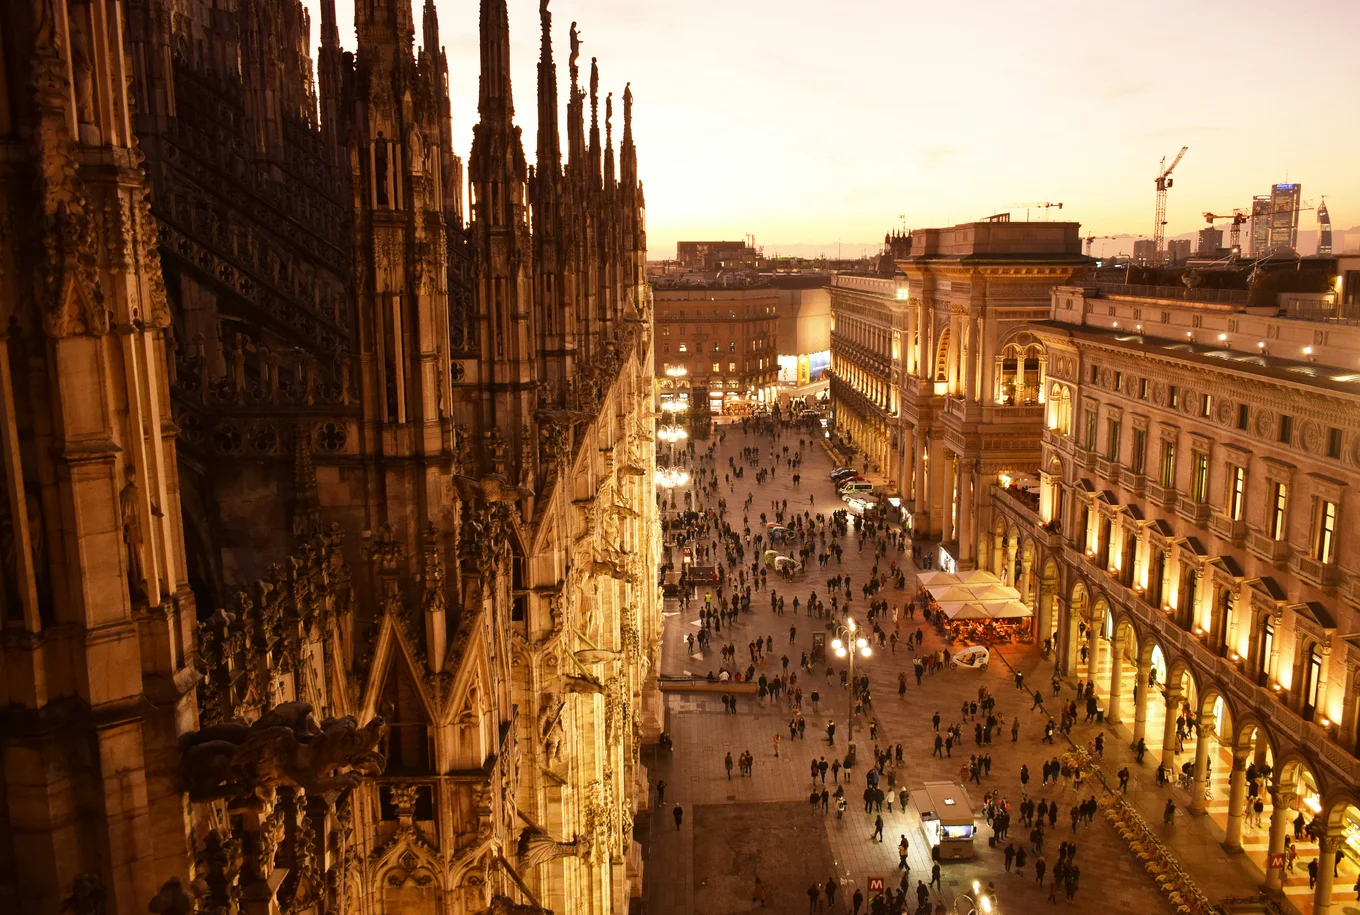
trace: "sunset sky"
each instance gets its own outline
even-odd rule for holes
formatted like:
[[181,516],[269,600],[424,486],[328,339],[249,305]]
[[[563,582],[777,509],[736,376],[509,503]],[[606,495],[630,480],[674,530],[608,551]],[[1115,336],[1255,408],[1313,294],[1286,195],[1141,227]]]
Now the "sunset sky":
[[[1360,1],[1307,0],[1287,5],[1259,0],[1193,0],[1156,7],[1091,0],[974,0],[970,2],[751,0],[551,0],[559,80],[565,86],[568,24],[579,21],[585,67],[591,55],[600,57],[602,94],[631,80],[652,258],[673,256],[677,239],[754,237],[770,253],[804,244],[855,252],[893,227],[948,225],[1009,209],[1022,219],[1024,202],[1063,201],[1060,217],[1081,222],[1083,234],[1150,233],[1158,162],[1189,145],[1170,194],[1168,237],[1203,227],[1202,211],[1230,212],[1278,181],[1301,181],[1308,203],[1326,194],[1333,226],[1341,231],[1360,222],[1360,123],[1355,98],[1360,62],[1352,44],[1360,31]],[[476,116],[478,0],[437,0],[450,69],[455,142],[466,157]],[[513,76],[517,114],[532,159],[535,127],[538,0],[510,0]],[[342,43],[353,47],[352,0],[338,0]],[[1096,247],[1096,254],[1132,250],[1127,238]],[[1300,228],[1315,229],[1314,213],[1304,212]]]

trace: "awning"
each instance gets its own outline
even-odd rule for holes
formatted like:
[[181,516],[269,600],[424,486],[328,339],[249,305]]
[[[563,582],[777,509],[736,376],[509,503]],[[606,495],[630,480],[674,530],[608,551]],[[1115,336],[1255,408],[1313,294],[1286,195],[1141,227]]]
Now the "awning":
[[1003,604],[988,606],[988,611],[993,619],[1004,619],[1027,618],[1032,616],[1032,611],[1023,603],[1019,601],[1009,601]]
[[956,602],[940,603],[940,608],[949,620],[966,620],[987,619],[991,618],[988,609],[975,602],[960,601]]
[[977,601],[977,596],[972,589],[959,585],[936,585],[927,588],[931,596],[939,603]]
[[920,585],[928,587],[932,585],[951,585],[959,583],[959,577],[953,574],[941,571],[927,571],[917,573],[917,579]]

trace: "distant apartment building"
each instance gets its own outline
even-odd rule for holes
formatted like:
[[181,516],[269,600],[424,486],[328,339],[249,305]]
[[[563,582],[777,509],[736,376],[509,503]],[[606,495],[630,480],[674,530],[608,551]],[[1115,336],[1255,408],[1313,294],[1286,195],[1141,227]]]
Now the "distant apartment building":
[[1133,246],[1133,259],[1134,263],[1145,266],[1154,264],[1156,251],[1155,242],[1151,239],[1139,239],[1134,241]]
[[654,288],[654,311],[656,332],[655,367],[661,401],[676,399],[695,406],[702,401],[712,413],[736,412],[749,405],[771,403],[775,400],[777,375],[776,327],[779,292],[769,286],[740,288],[714,287]]
[[1188,260],[1191,254],[1191,241],[1187,239],[1173,239],[1166,242],[1166,263],[1173,266],[1182,265]]
[[715,269],[721,261],[740,262],[755,256],[754,250],[744,241],[682,241],[677,243],[677,259],[687,270],[706,271]]
[[1224,234],[1222,230],[1213,226],[1209,226],[1198,231],[1195,254],[1200,257],[1213,257],[1223,248]]

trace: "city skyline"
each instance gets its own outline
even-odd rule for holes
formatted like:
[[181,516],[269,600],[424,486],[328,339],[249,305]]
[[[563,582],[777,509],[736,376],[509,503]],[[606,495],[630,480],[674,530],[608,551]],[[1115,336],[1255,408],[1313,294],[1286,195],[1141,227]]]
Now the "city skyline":
[[[1360,7],[1335,0],[1318,0],[1280,16],[1267,3],[1203,3],[1137,22],[1112,7],[1052,1],[1017,8],[987,1],[961,17],[949,6],[913,9],[879,0],[857,5],[857,17],[827,17],[809,0],[731,4],[695,0],[684,7],[627,4],[617,0],[552,0],[553,37],[563,84],[569,24],[580,21],[583,65],[599,55],[602,95],[631,83],[636,102],[635,132],[645,157],[651,257],[672,257],[677,239],[754,237],[766,249],[862,247],[892,228],[945,225],[974,220],[1025,202],[1064,202],[1060,217],[1081,222],[1083,234],[1151,233],[1158,161],[1189,145],[1169,198],[1167,236],[1186,235],[1204,227],[1203,211],[1230,212],[1281,181],[1298,181],[1313,205],[1324,194],[1339,231],[1360,223],[1360,178],[1337,152],[1360,143],[1360,123],[1344,117],[1344,87],[1360,81],[1360,62],[1343,52],[1343,37],[1360,29]],[[455,148],[466,157],[476,116],[477,63],[473,0],[436,0],[449,67]],[[510,0],[511,64],[518,120],[532,156],[539,34],[537,0]],[[337,0],[342,43],[353,48],[352,1]],[[305,0],[313,13],[312,54],[319,39],[319,0]],[[1274,48],[1267,64],[1253,65],[1253,48]],[[1316,228],[1312,211],[1301,214],[1301,231]]]

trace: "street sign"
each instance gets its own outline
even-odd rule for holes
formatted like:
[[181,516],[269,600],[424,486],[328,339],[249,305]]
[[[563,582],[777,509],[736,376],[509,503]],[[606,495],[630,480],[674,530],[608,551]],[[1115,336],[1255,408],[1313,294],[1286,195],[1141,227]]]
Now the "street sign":
[[884,891],[885,887],[885,878],[881,876],[872,876],[868,878],[868,889],[870,893],[880,893]]
[[1281,869],[1285,867],[1286,858],[1284,854],[1273,854],[1269,856],[1269,868],[1277,868]]

